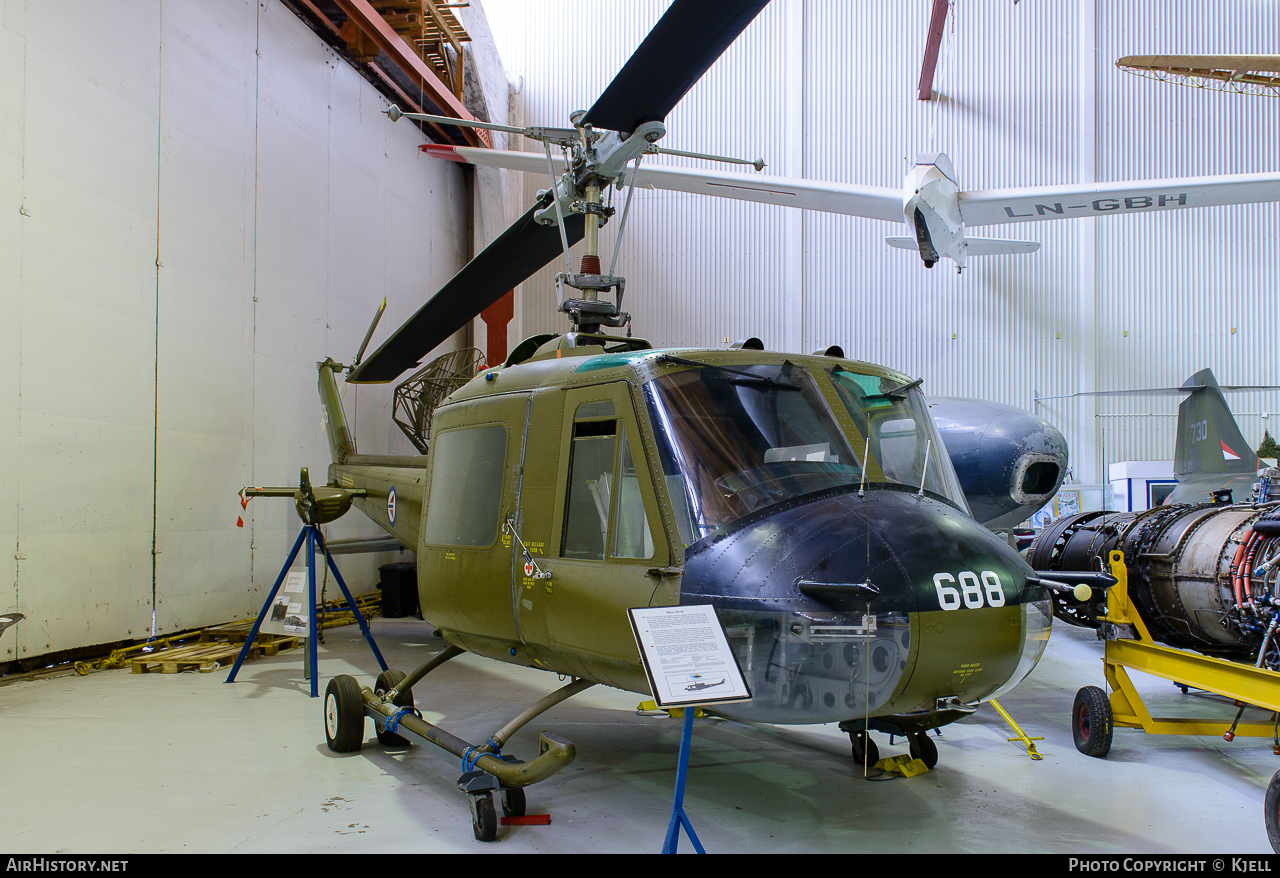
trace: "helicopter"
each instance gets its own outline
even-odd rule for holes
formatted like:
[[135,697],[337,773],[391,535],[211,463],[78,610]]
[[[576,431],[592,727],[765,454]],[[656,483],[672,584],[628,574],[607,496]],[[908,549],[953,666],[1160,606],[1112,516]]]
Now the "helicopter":
[[[1036,574],[1003,539],[975,519],[917,378],[845,356],[837,347],[808,355],[770,351],[753,338],[726,350],[669,349],[605,330],[630,327],[622,302],[626,279],[601,271],[598,231],[611,214],[599,194],[661,139],[666,115],[768,0],[675,0],[594,105],[565,128],[525,131],[573,154],[567,171],[520,218],[454,276],[370,356],[346,366],[329,358],[318,364],[318,384],[332,458],[327,485],[304,484],[293,496],[305,521],[323,525],[355,507],[416,554],[420,613],[450,645],[411,673],[385,670],[370,687],[345,674],[330,679],[323,702],[326,743],[336,753],[360,749],[369,717],[383,745],[433,744],[464,760],[458,788],[467,795],[477,840],[497,837],[497,794],[505,816],[524,815],[527,787],[554,775],[575,758],[574,744],[550,731],[539,733],[538,756],[524,762],[501,751],[516,732],[550,708],[596,684],[650,694],[626,610],[637,606],[713,605],[754,698],[715,707],[716,714],[737,720],[786,724],[836,723],[849,735],[856,762],[878,760],[873,731],[906,737],[913,755],[933,767],[939,754],[927,731],[962,718],[1023,680],[1044,652],[1052,617],[1049,597],[1089,574]],[[360,455],[350,435],[337,383],[387,383],[398,378],[505,292],[581,239],[582,267],[560,274],[569,332],[526,339],[500,364],[485,367],[430,411],[430,443],[422,455]],[[422,718],[412,688],[464,651],[572,678],[476,745]]]

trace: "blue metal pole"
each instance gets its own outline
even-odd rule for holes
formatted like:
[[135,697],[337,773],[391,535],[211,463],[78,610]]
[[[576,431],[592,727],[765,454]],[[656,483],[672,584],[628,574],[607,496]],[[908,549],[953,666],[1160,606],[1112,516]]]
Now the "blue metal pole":
[[306,527],[300,532],[291,552],[288,557],[249,634],[225,683],[233,683],[241,666],[258,634],[260,626],[297,555],[307,532]]
[[682,825],[699,855],[706,853],[683,809],[683,800],[686,781],[695,707],[685,707],[685,713],[677,769],[676,786],[672,812],[662,850],[662,854],[676,854],[678,844],[679,830]]
[[317,624],[316,593],[316,576],[314,560],[315,554],[315,542],[318,525],[307,525],[308,548],[309,612],[309,659],[311,691],[309,695],[313,698],[318,697],[317,648],[318,639]]

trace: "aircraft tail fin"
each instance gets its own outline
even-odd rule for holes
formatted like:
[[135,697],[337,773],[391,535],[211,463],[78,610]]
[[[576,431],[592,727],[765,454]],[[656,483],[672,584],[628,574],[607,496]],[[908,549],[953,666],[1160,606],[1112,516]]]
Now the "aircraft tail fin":
[[1258,458],[1243,436],[1210,369],[1202,369],[1182,385],[1191,393],[1179,406],[1174,472],[1179,476],[1196,473],[1256,473]]
[[342,367],[330,358],[318,364],[319,378],[319,389],[325,426],[331,452],[331,458],[334,463],[342,463],[355,452],[354,442],[350,432],[335,381],[335,373],[342,371]]

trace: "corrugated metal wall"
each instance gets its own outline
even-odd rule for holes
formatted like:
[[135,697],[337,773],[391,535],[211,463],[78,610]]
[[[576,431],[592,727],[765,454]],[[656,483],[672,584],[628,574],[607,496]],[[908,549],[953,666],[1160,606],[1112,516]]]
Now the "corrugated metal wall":
[[[975,258],[962,276],[946,261],[929,272],[912,253],[889,249],[882,240],[905,226],[678,194],[637,192],[618,269],[628,279],[626,308],[635,315],[635,332],[662,344],[723,346],[725,339],[757,334],[772,348],[809,351],[840,342],[850,354],[923,376],[929,393],[987,397],[1034,410],[1061,426],[1071,443],[1076,482],[1098,484],[1109,461],[1171,458],[1177,396],[1056,400],[1036,405],[1034,397],[1086,391],[1177,385],[1199,368],[1211,366],[1222,384],[1280,383],[1275,307],[1278,204],[998,227],[991,235],[1039,240],[1044,246],[1034,255]],[[668,118],[665,146],[768,160],[770,173],[897,187],[919,153],[941,149],[953,158],[963,189],[1278,170],[1275,142],[1280,100],[1189,89],[1123,74],[1113,64],[1122,55],[1181,52],[1270,52],[1280,47],[1280,6],[1246,0],[1019,3],[958,0],[952,5],[931,103],[915,100],[930,8],[929,0],[774,0]],[[601,4],[583,0],[484,0],[505,65],[521,87],[526,124],[565,125],[571,110],[587,108],[669,4],[660,1]],[[553,310],[555,265],[524,285],[524,331],[562,331],[566,322]],[[1280,394],[1230,394],[1247,438],[1261,441],[1264,411],[1280,408]],[[528,174],[526,198],[548,181]],[[616,221],[603,233],[609,255]]]

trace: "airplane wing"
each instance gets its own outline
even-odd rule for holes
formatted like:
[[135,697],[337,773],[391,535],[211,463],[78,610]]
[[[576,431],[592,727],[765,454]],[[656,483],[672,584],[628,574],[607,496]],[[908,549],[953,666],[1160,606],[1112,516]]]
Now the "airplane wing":
[[[958,193],[958,207],[966,227],[1148,212],[1173,209],[1280,201],[1280,173],[1253,174],[965,191]],[[897,188],[866,186],[735,172],[642,165],[636,181],[641,187],[698,194],[903,223],[904,190]],[[545,154],[428,144],[420,148],[440,158],[547,175]],[[1034,252],[1040,246],[1034,242],[966,237],[969,255]],[[890,245],[911,251],[918,247],[914,239],[902,237],[887,239]],[[558,174],[563,171],[563,159],[552,156]]]
[[1275,201],[1280,200],[1280,173],[1256,174],[1112,182],[971,191],[959,193],[959,205],[966,227],[1063,219],[1085,216],[1106,216],[1174,209]]
[[[642,165],[635,184],[644,188],[683,192],[898,222],[903,222],[903,194],[900,188],[876,187],[731,172]],[[503,168],[547,175],[546,154],[428,144],[420,148],[437,157],[463,161],[482,166]],[[563,171],[563,159],[552,156],[558,174]]]

